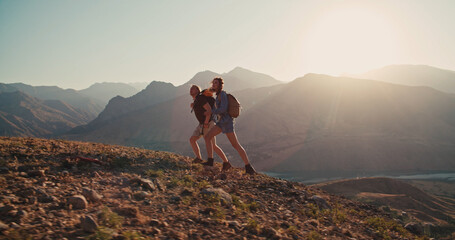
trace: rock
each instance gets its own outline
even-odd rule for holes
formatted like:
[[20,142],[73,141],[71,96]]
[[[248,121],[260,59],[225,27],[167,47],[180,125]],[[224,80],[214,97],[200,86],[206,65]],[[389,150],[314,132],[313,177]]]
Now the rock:
[[73,209],[83,209],[87,208],[88,204],[87,200],[86,199],[83,195],[74,195],[68,199],[68,204],[72,205]]
[[161,191],[166,191],[166,186],[158,179],[154,179],[153,182],[160,192]]
[[4,232],[3,231],[8,229],[9,227],[9,226],[1,221],[0,222],[0,232]]
[[422,225],[418,224],[420,223],[413,222],[411,222],[407,224],[406,223],[405,228],[412,233],[419,235],[422,235],[423,233],[423,229]]
[[45,171],[43,170],[30,170],[32,171],[28,171],[27,174],[30,177],[44,177],[45,175]]
[[273,228],[268,226],[261,229],[262,236],[263,235],[268,239],[279,239],[281,238],[280,234]]
[[5,167],[0,167],[0,174],[4,174],[9,173],[9,168]]
[[40,202],[43,203],[47,203],[58,202],[58,200],[55,196],[51,196],[46,194],[43,195],[38,198],[39,203]]
[[191,196],[193,195],[193,191],[190,189],[185,188],[180,194],[180,196]]
[[343,234],[349,237],[353,237],[353,236],[350,230],[345,228],[344,228],[341,230],[342,234]]
[[315,227],[318,227],[319,223],[319,221],[315,219],[311,219],[306,221],[305,222],[305,223],[311,225]]
[[27,218],[28,214],[25,210],[19,210],[16,215],[20,220],[21,221],[22,221]]
[[227,174],[223,173],[222,172],[219,176],[219,179],[222,180],[226,180],[227,178]]
[[223,189],[219,188],[211,188],[211,187],[201,191],[201,194],[206,195],[212,196],[216,196],[220,198],[220,202],[224,205],[231,205],[232,203],[232,199],[231,195],[224,191]]
[[237,221],[229,221],[225,222],[227,223],[229,227],[237,229],[240,229],[241,228],[241,224]]
[[22,228],[21,227],[20,225],[14,222],[13,222],[10,224],[11,228],[18,229]]
[[161,222],[157,219],[151,219],[149,223],[150,226],[157,226],[161,225]]
[[136,178],[131,180],[132,183],[137,183],[146,189],[152,192],[156,190],[156,188],[153,182],[150,180],[142,178]]
[[0,207],[0,214],[3,215],[14,216],[16,215],[11,213],[13,212],[17,212],[17,207],[13,205],[6,205],[2,207]]
[[180,203],[182,199],[180,196],[171,196],[170,201],[172,203]]
[[127,217],[134,218],[138,218],[140,216],[139,211],[140,210],[136,207],[118,207],[120,208],[115,208],[114,211],[115,212],[120,215]]
[[89,201],[96,202],[100,201],[102,198],[103,197],[94,190],[87,188],[83,188],[82,191],[82,195],[86,197],[85,198],[89,200]]
[[151,195],[149,192],[141,191],[137,192],[136,191],[133,195],[134,199],[138,200],[142,200],[146,198]]
[[97,222],[93,219],[94,218],[90,216],[80,217],[81,225],[81,227],[84,231],[92,233],[96,231],[98,227],[98,226]]
[[331,207],[324,198],[323,198],[318,195],[315,195],[311,197],[310,200],[316,204],[319,208],[324,209],[331,209]]

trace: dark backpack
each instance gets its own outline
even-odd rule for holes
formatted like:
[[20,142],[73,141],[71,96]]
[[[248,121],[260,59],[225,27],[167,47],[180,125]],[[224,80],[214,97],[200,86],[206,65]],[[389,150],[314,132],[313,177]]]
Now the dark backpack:
[[[199,94],[200,96],[204,96],[209,104],[212,109],[215,103],[215,99],[213,97],[213,93],[209,91],[207,90],[209,89],[206,89],[202,90]],[[194,105],[191,111],[192,113],[194,110]]]

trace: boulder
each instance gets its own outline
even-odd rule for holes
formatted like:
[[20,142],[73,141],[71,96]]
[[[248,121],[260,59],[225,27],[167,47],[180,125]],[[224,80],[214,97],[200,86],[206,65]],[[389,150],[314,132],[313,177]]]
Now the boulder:
[[97,222],[93,219],[94,218],[90,216],[80,217],[81,225],[81,227],[84,231],[92,233],[96,231],[98,227],[98,226]]
[[206,195],[212,196],[216,196],[220,198],[220,202],[224,205],[231,205],[232,203],[232,197],[226,192],[223,189],[219,188],[211,188],[211,187],[201,191],[201,194]]
[[422,226],[418,223],[414,222],[410,222],[405,225],[405,228],[412,233],[416,234],[417,235],[422,235],[424,231],[422,230],[424,230]]
[[323,198],[318,195],[315,195],[311,197],[310,200],[316,204],[320,209],[331,209],[331,207],[324,198]]
[[45,175],[45,171],[43,170],[30,170],[32,171],[28,171],[27,173],[29,177],[44,177]]
[[94,190],[87,188],[83,188],[82,193],[83,196],[90,201],[95,202],[101,201],[102,195],[99,194]]
[[83,209],[87,208],[88,204],[87,200],[86,199],[83,195],[74,195],[68,199],[68,204],[72,205],[73,209]]

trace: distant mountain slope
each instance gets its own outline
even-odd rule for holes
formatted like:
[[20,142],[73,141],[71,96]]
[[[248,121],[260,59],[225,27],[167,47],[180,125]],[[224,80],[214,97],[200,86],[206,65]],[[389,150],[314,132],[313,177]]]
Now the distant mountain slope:
[[[287,84],[233,92],[246,109],[236,121],[237,135],[247,151],[253,163],[261,170],[284,172],[322,171],[343,172],[358,172],[440,170],[455,170],[455,136],[455,96],[426,87],[412,87],[371,80],[333,77],[315,74],[309,74],[304,77]],[[139,146],[191,153],[188,138],[197,123],[189,107],[191,96],[182,96],[177,98],[130,112],[96,125],[89,125],[76,128],[67,137],[73,139]],[[219,136],[219,143],[225,146],[230,158],[235,162],[238,155],[226,141],[224,136]]]
[[252,88],[258,88],[282,83],[280,81],[276,80],[271,77],[264,74],[256,73],[245,69],[237,68],[226,74],[222,75],[211,71],[204,71],[198,73],[186,83],[176,87],[170,83],[154,81],[149,84],[145,89],[131,97],[126,98],[120,97],[116,97],[112,99],[105,108],[94,121],[84,128],[87,129],[93,129],[107,121],[120,117],[121,115],[141,109],[185,95],[189,95],[189,88],[193,85],[197,85],[204,89],[210,87],[210,82],[214,77],[221,76],[224,78],[226,90],[230,92]]
[[126,83],[136,89],[138,92],[141,91],[147,87],[150,83],[151,82],[133,82],[129,83]]
[[379,205],[386,205],[401,211],[406,211],[422,221],[426,221],[439,223],[447,221],[448,217],[455,218],[455,204],[444,200],[435,196],[430,195],[415,187],[402,181],[389,178],[363,178],[359,179],[349,179],[313,185],[334,194],[343,195],[347,197],[352,198],[369,201]]
[[88,122],[89,118],[85,112],[81,112],[62,102],[57,100],[48,100],[44,101],[27,95],[21,92],[17,91],[15,92],[6,92],[0,93],[0,135],[7,136],[46,137],[55,134],[59,134],[84,123]]
[[281,90],[250,109],[237,122],[238,136],[249,146],[253,159],[257,159],[262,169],[270,169],[274,171],[314,171],[318,170],[349,171],[379,171],[394,170],[407,171],[423,169],[432,170],[455,169],[455,163],[452,159],[455,153],[455,97],[426,87],[411,87],[369,80],[331,77],[323,75],[309,74],[288,84]]
[[130,85],[125,83],[120,83],[104,82],[102,83],[96,83],[92,85],[88,88],[77,91],[80,93],[103,102],[106,104],[110,101],[109,100],[116,96],[129,97],[140,91]]
[[366,73],[357,76],[357,77],[376,80],[384,81],[406,85],[417,86],[427,86],[444,92],[455,93],[455,71],[446,70],[424,65],[391,65],[380,69],[370,71]]
[[[186,149],[187,145],[187,140],[197,124],[197,121],[189,106],[192,101],[191,96],[183,96],[125,114],[105,122],[98,123],[95,121],[85,126],[80,126],[70,131],[65,137],[72,139],[110,143],[139,146],[169,150],[179,150]],[[242,104],[243,110],[245,113],[250,108],[268,97],[283,87],[283,85],[269,87],[265,87],[253,90],[244,90],[233,93]]]
[[30,96],[44,100],[58,100],[70,104],[72,107],[80,109],[90,115],[90,119],[93,119],[102,111],[104,104],[103,102],[99,100],[93,99],[87,96],[81,94],[75,90],[71,89],[62,89],[58,87],[54,86],[32,86],[21,83],[4,84],[0,83],[0,89],[6,89],[3,91],[11,92],[16,91],[20,91]]

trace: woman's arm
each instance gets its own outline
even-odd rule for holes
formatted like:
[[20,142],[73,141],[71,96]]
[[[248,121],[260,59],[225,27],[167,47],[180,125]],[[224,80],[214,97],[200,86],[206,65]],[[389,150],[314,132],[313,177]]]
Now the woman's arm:
[[217,114],[222,114],[227,112],[228,106],[228,100],[227,95],[224,91],[222,92],[221,92],[219,96],[221,101],[220,106],[217,106],[214,110],[213,108],[212,113]]

